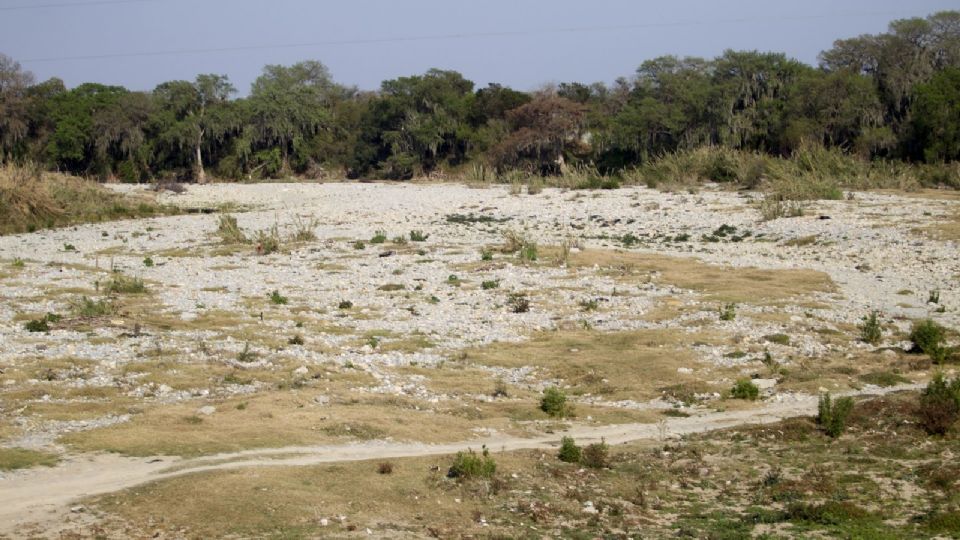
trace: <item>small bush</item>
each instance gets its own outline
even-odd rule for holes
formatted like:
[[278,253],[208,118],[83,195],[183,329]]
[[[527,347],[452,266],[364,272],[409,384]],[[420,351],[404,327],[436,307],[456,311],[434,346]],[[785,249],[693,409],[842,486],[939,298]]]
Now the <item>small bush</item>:
[[602,440],[601,442],[588,445],[582,449],[581,464],[590,468],[604,468],[609,466],[609,446]]
[[530,302],[526,295],[518,293],[514,293],[509,296],[507,304],[513,313],[527,313],[530,309]]
[[48,332],[50,331],[50,327],[46,319],[34,319],[36,320],[31,320],[25,323],[24,327],[28,332],[35,333]]
[[526,242],[522,247],[519,252],[519,256],[521,260],[532,262],[538,260],[538,247],[536,243],[532,242]]
[[492,393],[493,397],[508,397],[509,393],[507,383],[502,379],[496,379],[494,389]]
[[915,352],[921,352],[928,355],[936,363],[942,363],[946,358],[947,354],[947,350],[944,344],[945,338],[945,328],[931,319],[927,319],[913,325],[910,335],[910,339],[913,344],[912,350]]
[[298,334],[299,335],[295,335],[288,340],[288,344],[291,345],[304,345],[305,341],[304,341],[303,337]]
[[382,462],[378,465],[377,470],[378,474],[385,475],[393,474],[394,466],[391,462]]
[[273,225],[270,229],[258,231],[254,240],[256,245],[256,250],[258,254],[267,255],[280,251],[282,243],[277,225]]
[[494,255],[492,251],[488,249],[484,249],[482,250],[481,251],[481,260],[484,261],[492,261],[494,257]]
[[731,390],[731,396],[735,399],[740,399],[754,401],[759,398],[759,388],[749,379],[741,379],[736,382]]
[[868,316],[863,317],[863,322],[860,326],[860,338],[862,341],[871,345],[876,345],[880,343],[882,336],[882,328],[878,319],[878,311],[873,311]]
[[488,280],[481,283],[481,288],[484,290],[489,290],[498,288],[500,285],[500,280]]
[[555,387],[551,387],[545,390],[540,402],[540,409],[552,417],[557,417],[561,418],[572,415],[572,408],[567,402],[567,395],[559,388]]
[[155,264],[154,260],[150,257],[148,256],[143,259],[143,263],[145,267],[153,267]]
[[93,318],[106,316],[112,314],[115,308],[112,303],[105,300],[95,301],[85,296],[71,301],[71,310],[74,315],[81,318]]
[[465,452],[458,452],[455,457],[453,463],[449,468],[447,476],[450,478],[455,478],[463,480],[468,480],[480,478],[488,479],[493,477],[496,472],[496,461],[489,455],[489,451],[484,445],[481,455],[477,455],[472,449]]
[[561,444],[558,454],[558,459],[563,462],[570,463],[580,463],[582,455],[581,448],[576,444],[574,439],[570,437],[562,437]]
[[311,242],[317,239],[315,232],[315,230],[319,223],[316,219],[312,219],[309,221],[304,221],[300,216],[296,216],[294,223],[294,231],[289,240],[296,242]]
[[12,267],[17,268],[24,268],[25,266],[25,261],[21,258],[17,257],[19,258],[15,258],[11,264]]
[[382,230],[378,230],[370,240],[369,243],[374,244],[382,244],[386,242],[387,236],[386,232]]
[[343,310],[347,309],[351,309],[353,307],[353,303],[351,301],[347,300],[343,300],[338,303],[338,309]]
[[818,409],[817,424],[823,429],[826,434],[832,438],[836,438],[842,434],[846,428],[847,420],[854,407],[854,400],[850,397],[844,397],[834,401],[829,393],[821,395],[819,400]]
[[928,304],[940,304],[940,290],[931,290],[928,295]]
[[256,361],[258,354],[250,349],[249,343],[245,343],[244,348],[237,356],[237,361],[241,363],[248,363]]
[[790,339],[788,335],[780,333],[782,334],[776,334],[768,335],[764,336],[764,339],[769,342],[772,343],[785,346],[789,345]]
[[355,250],[362,250],[366,248],[365,242],[357,240],[359,241],[355,241],[352,245]]
[[244,244],[249,243],[249,239],[238,225],[237,219],[233,216],[229,214],[224,214],[219,217],[217,234],[219,235],[223,243],[228,244]]
[[577,303],[583,311],[596,311],[600,305],[596,299],[590,299],[588,300],[582,300]]
[[733,321],[736,317],[736,303],[729,303],[721,306],[718,310],[718,314],[719,320],[724,321]]
[[410,240],[414,242],[426,242],[430,235],[425,233],[420,230],[415,230],[410,232]]
[[270,302],[275,305],[284,305],[288,304],[289,300],[287,297],[281,295],[278,290],[274,290],[269,296]]
[[142,279],[138,277],[129,277],[122,274],[115,274],[111,280],[106,284],[106,289],[108,293],[121,294],[142,294],[146,292],[146,287]]
[[919,402],[918,413],[923,427],[929,434],[942,435],[947,433],[960,417],[960,377],[949,382],[941,373],[937,373],[921,394]]

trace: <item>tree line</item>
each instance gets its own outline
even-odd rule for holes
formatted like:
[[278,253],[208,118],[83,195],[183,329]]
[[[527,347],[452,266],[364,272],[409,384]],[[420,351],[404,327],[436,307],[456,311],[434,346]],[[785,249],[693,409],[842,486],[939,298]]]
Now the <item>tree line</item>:
[[72,174],[134,182],[162,179],[205,181],[211,175],[226,179],[274,178],[287,176],[403,179],[482,166],[497,174],[513,170],[545,175],[558,174],[567,163],[588,163],[609,175],[665,154],[709,145],[786,156],[805,144],[818,144],[868,158],[938,163],[960,160],[960,11],[945,11],[923,18],[895,20],[884,33],[837,40],[814,68],[779,53],[728,50],[714,59],[667,56],[643,62],[633,76],[607,84],[560,83],[525,93],[495,83],[481,88],[454,71],[432,69],[424,74],[384,81],[378,91],[362,91],[335,82],[325,65],[316,61],[267,66],[241,99],[226,75],[204,74],[191,81],[166,81],[147,93],[92,82],[68,89],[59,78],[38,82],[14,60],[0,53],[0,162],[31,162]]

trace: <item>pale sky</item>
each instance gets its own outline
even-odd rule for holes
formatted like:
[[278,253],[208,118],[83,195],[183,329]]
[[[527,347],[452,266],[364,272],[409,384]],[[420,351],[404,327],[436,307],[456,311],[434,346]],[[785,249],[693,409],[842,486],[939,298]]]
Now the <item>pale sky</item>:
[[781,52],[815,66],[817,54],[836,39],[884,31],[891,20],[960,8],[957,0],[809,0],[803,2],[764,0],[721,1],[717,0],[476,0],[469,2],[447,0],[0,0],[0,51],[19,61],[41,80],[57,75],[71,87],[86,81],[122,85],[134,90],[149,90],[165,80],[192,79],[199,73],[227,74],[243,95],[265,64],[289,64],[308,59],[326,63],[338,82],[366,89],[378,88],[381,80],[420,73],[434,67],[459,71],[482,87],[493,81],[526,91],[548,82],[611,82],[620,76],[631,76],[642,61],[666,54],[714,57],[727,48]]

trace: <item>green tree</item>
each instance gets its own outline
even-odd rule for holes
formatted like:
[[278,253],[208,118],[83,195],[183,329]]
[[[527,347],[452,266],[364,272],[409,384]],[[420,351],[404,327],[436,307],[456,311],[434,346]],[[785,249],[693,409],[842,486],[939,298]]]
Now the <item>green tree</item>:
[[149,128],[154,106],[152,95],[140,92],[132,92],[120,96],[114,101],[94,113],[93,120],[94,144],[98,161],[109,165],[111,172],[115,172],[113,164],[120,162],[119,175],[126,181],[141,181],[149,176],[152,157]]
[[931,162],[951,161],[960,159],[960,68],[948,68],[938,74],[928,83],[919,85],[916,91],[917,96],[912,120],[915,154]]
[[235,90],[226,75],[204,74],[198,76],[193,82],[183,81],[173,81],[161,84],[154,90],[154,94],[161,103],[162,113],[158,119],[159,137],[165,144],[167,164],[190,165],[194,180],[199,183],[207,182],[203,156],[205,151],[212,152],[212,146],[223,142],[224,137],[238,128],[240,121],[229,101]]
[[250,116],[248,129],[252,131],[251,142],[261,148],[268,147],[279,148],[282,172],[291,171],[290,158],[293,153],[298,159],[297,168],[305,167],[310,157],[301,152],[306,138],[315,134],[329,122],[329,108],[334,98],[341,89],[334,83],[326,66],[316,61],[306,61],[289,66],[269,65],[264,68],[263,74],[254,81],[249,100],[249,112]]
[[94,121],[95,114],[116,104],[128,91],[121,87],[87,83],[53,97],[49,104],[49,114],[55,128],[47,140],[44,150],[48,161],[57,168],[77,174],[87,174],[92,173],[103,176],[109,173],[109,164],[96,149],[96,127]]

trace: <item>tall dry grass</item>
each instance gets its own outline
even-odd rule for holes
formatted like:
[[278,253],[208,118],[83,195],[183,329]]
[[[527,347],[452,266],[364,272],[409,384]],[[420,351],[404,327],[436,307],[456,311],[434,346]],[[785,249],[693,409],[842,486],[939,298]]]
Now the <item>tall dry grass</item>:
[[128,197],[112,192],[93,181],[61,174],[45,172],[36,167],[8,165],[0,168],[0,234],[11,234],[84,223],[176,213],[172,208],[159,206],[148,199]]

